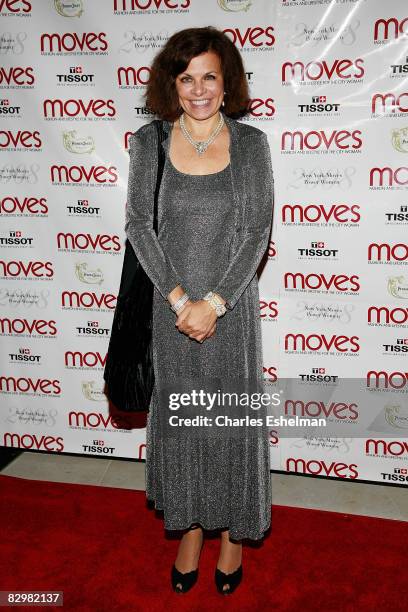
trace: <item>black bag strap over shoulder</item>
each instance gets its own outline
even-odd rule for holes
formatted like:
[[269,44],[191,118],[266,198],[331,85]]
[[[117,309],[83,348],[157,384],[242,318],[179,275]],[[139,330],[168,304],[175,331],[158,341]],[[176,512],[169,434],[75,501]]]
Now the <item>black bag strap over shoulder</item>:
[[161,182],[165,160],[165,156],[162,144],[166,136],[166,134],[164,130],[163,121],[159,120],[155,120],[156,122],[157,136],[157,141],[158,147],[157,156],[158,160],[157,167],[157,174],[155,192],[154,203],[153,224],[153,228],[156,234],[158,233],[158,198]]

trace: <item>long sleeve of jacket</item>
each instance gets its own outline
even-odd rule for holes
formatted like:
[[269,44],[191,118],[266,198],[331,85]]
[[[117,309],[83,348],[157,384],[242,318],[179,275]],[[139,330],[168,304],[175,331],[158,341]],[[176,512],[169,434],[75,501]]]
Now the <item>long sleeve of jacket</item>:
[[256,273],[258,266],[267,247],[272,222],[274,203],[274,184],[271,158],[267,135],[262,133],[259,139],[259,147],[257,151],[257,156],[250,168],[249,188],[245,205],[244,224],[237,228],[239,246],[219,282],[212,290],[226,300],[225,306],[230,310],[234,308],[241,295]]
[[157,141],[152,138],[147,125],[143,127],[129,137],[129,168],[125,223],[125,231],[139,261],[145,271],[162,296],[166,299],[168,295],[177,285],[182,283],[172,263],[164,251],[153,228],[154,196],[157,168]]

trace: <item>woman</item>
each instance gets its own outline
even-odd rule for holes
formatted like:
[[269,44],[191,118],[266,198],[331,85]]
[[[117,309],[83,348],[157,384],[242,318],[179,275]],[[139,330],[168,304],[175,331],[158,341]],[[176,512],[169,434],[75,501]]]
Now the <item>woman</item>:
[[257,268],[268,244],[273,208],[273,179],[267,135],[255,127],[234,120],[245,115],[249,99],[246,78],[240,54],[228,37],[213,27],[188,28],[172,35],[153,61],[145,104],[162,120],[167,137],[162,144],[166,156],[158,203],[158,236],[152,229],[153,198],[157,160],[155,127],[152,123],[142,126],[129,139],[130,166],[125,230],[139,260],[154,284],[153,317],[153,360],[155,380],[146,431],[146,495],[164,515],[165,529],[184,531],[171,573],[172,585],[177,592],[186,592],[196,583],[204,529],[221,531],[220,555],[215,570],[215,582],[220,593],[232,593],[242,578],[242,538],[261,539],[270,525],[271,498],[268,441],[265,431],[255,437],[244,432],[238,437],[226,428],[225,433],[211,436],[202,427],[200,433],[168,427],[169,408],[161,394],[166,385],[177,384],[184,391],[189,380],[200,381],[203,387],[213,389],[214,380],[227,388],[231,380],[255,381],[255,387],[263,382]]

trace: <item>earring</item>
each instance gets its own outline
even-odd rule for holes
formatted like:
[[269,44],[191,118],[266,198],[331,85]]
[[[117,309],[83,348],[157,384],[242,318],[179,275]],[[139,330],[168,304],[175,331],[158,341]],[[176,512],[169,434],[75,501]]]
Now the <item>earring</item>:
[[[223,99],[221,107],[222,105],[224,108],[225,104],[225,102]],[[226,94],[225,90],[224,92],[224,96]]]

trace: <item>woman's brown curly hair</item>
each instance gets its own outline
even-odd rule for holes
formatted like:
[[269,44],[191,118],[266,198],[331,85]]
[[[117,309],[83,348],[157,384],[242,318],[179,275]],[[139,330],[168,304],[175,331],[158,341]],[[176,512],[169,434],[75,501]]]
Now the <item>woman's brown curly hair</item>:
[[176,77],[186,69],[191,59],[207,51],[213,51],[219,56],[224,80],[225,104],[222,108],[224,113],[231,118],[240,118],[248,113],[249,97],[248,85],[240,52],[226,34],[212,26],[196,28],[187,28],[173,34],[155,57],[150,68],[151,72],[148,84],[144,94],[146,106],[161,119],[173,122],[184,112],[180,106],[175,84]]

